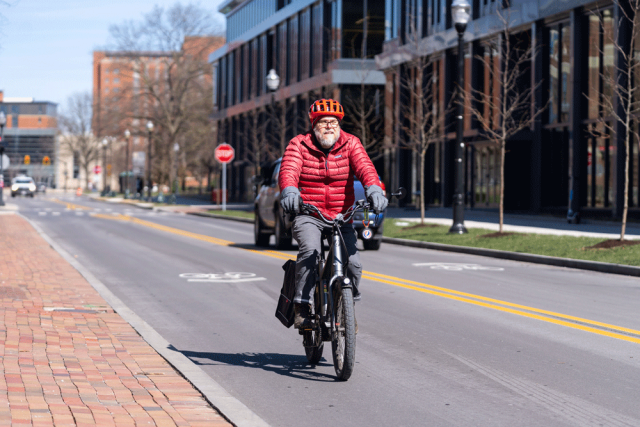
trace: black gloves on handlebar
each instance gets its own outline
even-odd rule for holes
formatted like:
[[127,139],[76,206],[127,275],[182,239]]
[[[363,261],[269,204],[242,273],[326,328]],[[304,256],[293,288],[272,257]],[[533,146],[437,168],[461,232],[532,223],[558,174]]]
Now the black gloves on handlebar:
[[295,213],[296,214],[300,213],[300,207],[303,201],[302,200],[299,190],[292,186],[290,186],[283,189],[280,194],[280,203],[283,210],[287,214]]
[[387,198],[384,195],[382,188],[376,185],[369,186],[365,186],[365,193],[366,197],[370,204],[374,212],[374,213],[378,214],[386,209],[388,202]]

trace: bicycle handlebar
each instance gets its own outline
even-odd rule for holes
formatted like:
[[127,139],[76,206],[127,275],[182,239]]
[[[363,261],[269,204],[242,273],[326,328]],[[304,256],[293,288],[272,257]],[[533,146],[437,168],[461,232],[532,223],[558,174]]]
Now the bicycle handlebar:
[[309,214],[313,213],[317,214],[320,220],[329,226],[345,224],[349,222],[353,217],[356,212],[360,210],[370,209],[370,205],[365,199],[359,200],[352,206],[343,214],[338,214],[338,216],[332,220],[327,219],[320,211],[316,206],[306,203],[302,203],[301,208],[301,214]]

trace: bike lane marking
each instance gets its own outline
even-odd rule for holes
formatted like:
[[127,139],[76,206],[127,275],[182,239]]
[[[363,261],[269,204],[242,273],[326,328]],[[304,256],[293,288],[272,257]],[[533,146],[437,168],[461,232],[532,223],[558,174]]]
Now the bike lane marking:
[[253,282],[254,281],[264,281],[268,279],[261,277],[257,277],[257,275],[253,273],[243,272],[228,272],[226,273],[184,273],[179,275],[180,278],[185,278],[189,282],[202,282],[225,283]]
[[[395,286],[413,290],[479,306],[518,315],[564,326],[613,338],[632,342],[640,344],[640,330],[633,329],[536,308],[508,302],[463,292],[368,271],[363,271],[363,278]],[[94,217],[112,220],[128,221],[159,230],[223,246],[232,246],[234,242],[161,225],[148,221],[120,214],[90,214]],[[259,250],[244,248],[237,248],[243,250],[284,260],[296,259],[296,256],[272,250]]]

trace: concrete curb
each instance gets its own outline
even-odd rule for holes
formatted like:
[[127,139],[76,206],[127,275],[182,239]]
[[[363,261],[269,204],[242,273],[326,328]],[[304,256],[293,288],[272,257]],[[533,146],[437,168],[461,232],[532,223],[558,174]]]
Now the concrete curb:
[[468,247],[426,242],[395,238],[383,237],[383,242],[391,244],[451,252],[455,252],[509,260],[571,268],[601,272],[606,273],[640,277],[640,267],[591,261],[578,260],[523,253]]
[[24,216],[18,214],[28,222],[52,248],[56,251],[72,266],[76,269],[122,318],[134,328],[143,338],[149,344],[171,365],[193,385],[205,398],[224,417],[234,425],[240,427],[269,427],[268,423],[261,418],[245,405],[233,396],[207,374],[197,365],[183,354],[177,350],[154,329],[127,306],[87,269],[52,239],[36,224]]
[[215,214],[207,212],[187,212],[188,215],[193,215],[197,216],[213,218],[218,219],[222,219],[240,222],[248,223],[252,223],[255,221],[253,220],[248,218],[234,217],[223,215]]

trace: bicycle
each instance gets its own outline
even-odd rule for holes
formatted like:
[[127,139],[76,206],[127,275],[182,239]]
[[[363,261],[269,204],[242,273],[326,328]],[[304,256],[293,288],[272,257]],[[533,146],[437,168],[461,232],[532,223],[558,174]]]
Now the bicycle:
[[[348,258],[344,250],[345,246],[341,232],[340,227],[350,222],[356,212],[360,210],[364,211],[365,221],[369,221],[369,213],[370,205],[364,200],[359,200],[343,214],[339,214],[335,219],[330,220],[323,216],[319,209],[309,204],[302,204],[301,213],[306,214],[315,214],[327,227],[331,227],[330,233],[323,231],[322,238],[321,250],[318,256],[318,267],[316,271],[316,283],[314,293],[314,302],[311,307],[312,323],[311,329],[300,330],[303,340],[306,356],[310,364],[317,364],[321,359],[324,347],[324,342],[331,341],[334,366],[338,379],[345,381],[352,375],[355,364],[356,334],[354,302],[353,297],[353,285],[351,281],[345,274]],[[391,195],[401,198],[407,193],[402,187],[397,193]],[[329,242],[329,250],[325,258],[324,241],[325,237]]]

